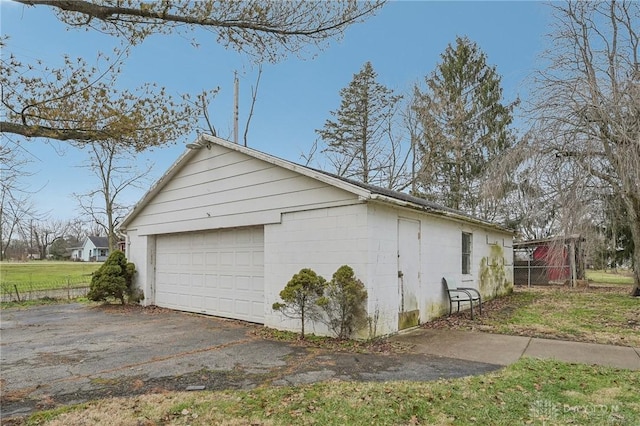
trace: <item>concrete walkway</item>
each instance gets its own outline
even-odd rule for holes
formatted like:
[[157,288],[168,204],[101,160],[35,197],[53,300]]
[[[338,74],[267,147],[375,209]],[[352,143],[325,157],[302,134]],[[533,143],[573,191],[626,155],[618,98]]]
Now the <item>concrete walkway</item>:
[[391,337],[395,341],[413,344],[415,352],[432,355],[500,365],[509,365],[524,356],[543,359],[554,359],[567,362],[600,365],[635,370],[640,370],[640,348],[565,341],[558,340],[494,334],[481,332],[437,329],[423,329],[419,328]]

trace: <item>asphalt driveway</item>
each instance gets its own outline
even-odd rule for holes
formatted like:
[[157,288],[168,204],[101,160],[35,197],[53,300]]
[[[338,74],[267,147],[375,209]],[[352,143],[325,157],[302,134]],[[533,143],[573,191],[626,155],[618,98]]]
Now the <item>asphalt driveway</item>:
[[467,361],[412,352],[379,354],[345,353],[268,340],[257,336],[258,325],[155,308],[64,304],[39,306],[27,309],[6,309],[2,311],[0,325],[1,415],[3,419],[65,404],[76,403],[109,396],[124,396],[171,390],[194,390],[247,389],[262,385],[292,385],[327,380],[376,381],[406,380],[423,381],[479,374],[497,369],[499,365]]

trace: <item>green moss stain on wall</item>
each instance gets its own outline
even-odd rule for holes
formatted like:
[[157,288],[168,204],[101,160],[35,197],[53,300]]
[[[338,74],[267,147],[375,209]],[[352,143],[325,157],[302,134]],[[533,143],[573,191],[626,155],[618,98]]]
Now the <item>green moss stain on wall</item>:
[[414,310],[410,311],[404,312],[399,313],[398,318],[398,329],[401,330],[419,325],[419,310]]
[[426,317],[425,321],[431,321],[432,319],[440,317],[448,312],[448,299],[444,298],[442,303],[434,302],[427,302],[423,305],[424,313]]
[[491,245],[490,253],[488,257],[483,257],[480,262],[480,291],[483,297],[491,298],[512,292],[513,284],[507,280],[504,257],[504,250],[502,246],[498,245]]

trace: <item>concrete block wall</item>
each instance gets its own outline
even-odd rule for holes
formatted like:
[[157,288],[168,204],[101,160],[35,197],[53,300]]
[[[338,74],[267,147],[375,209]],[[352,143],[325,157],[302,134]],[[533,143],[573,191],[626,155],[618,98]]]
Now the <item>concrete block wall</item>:
[[[442,277],[452,278],[459,284],[480,290],[484,298],[490,298],[498,295],[494,290],[488,288],[498,284],[492,283],[483,284],[487,279],[495,281],[500,278],[495,271],[499,269],[496,265],[491,271],[482,266],[487,263],[499,263],[503,265],[512,265],[512,249],[495,251],[498,241],[501,247],[504,240],[509,246],[513,236],[505,232],[495,231],[475,225],[438,218],[433,218],[428,220],[423,220],[423,233],[422,237],[423,257],[423,290],[424,312],[421,310],[421,321],[428,321],[447,312],[448,308],[448,299],[441,282]],[[469,274],[462,274],[462,232],[472,233],[471,269]],[[503,268],[500,272],[507,283],[513,283],[513,266]]]
[[367,286],[369,289],[367,311],[374,322],[375,335],[386,335],[398,331],[398,315],[400,306],[398,280],[398,248],[397,211],[379,204],[370,203],[368,210],[368,222],[369,226],[367,232],[369,243],[367,257],[368,265]]
[[[425,322],[444,314],[448,308],[448,300],[441,281],[443,277],[453,277],[460,283],[473,277],[473,266],[470,276],[462,276],[461,269],[462,232],[474,232],[467,224],[454,222],[437,217],[433,217],[428,220],[423,220],[423,230],[421,242],[423,250],[423,274],[422,291],[421,322]],[[466,285],[471,286],[472,283],[467,282]]]
[[[507,291],[513,284],[513,256],[511,247],[512,235],[506,232],[495,231],[475,225],[434,216],[428,216],[412,210],[371,203],[368,216],[369,227],[368,272],[368,286],[376,290],[370,293],[368,310],[370,314],[379,311],[378,334],[388,334],[398,330],[399,294],[397,271],[398,230],[397,223],[399,218],[411,219],[420,221],[420,285],[419,298],[420,322],[425,322],[446,313],[448,309],[448,299],[441,282],[442,277],[449,277],[466,286],[477,288],[482,292],[484,297],[494,297]],[[462,232],[472,233],[471,274],[463,274],[461,270]]]
[[[368,286],[367,271],[367,206],[363,204],[295,212],[282,214],[281,224],[265,225],[265,326],[281,329],[298,331],[300,322],[284,318],[280,313],[272,310],[272,303],[281,301],[279,294],[291,277],[304,268],[310,268],[329,281],[339,267],[346,264],[353,268],[357,277]],[[331,334],[324,325],[307,323],[305,332],[321,335]]]
[[513,257],[513,236],[495,231],[488,230],[483,232],[478,232],[478,238],[483,237],[481,240],[474,242],[474,251],[472,260],[472,264],[478,269],[475,282],[476,286],[480,291],[484,298],[488,299],[506,294],[512,291],[514,282]]
[[428,217],[413,210],[394,208],[379,204],[371,204],[369,210],[369,285],[376,289],[369,299],[369,314],[379,312],[377,331],[380,336],[398,331],[398,317],[400,300],[398,276],[398,222],[400,218],[416,220],[420,222],[420,289],[418,295],[420,315],[420,322],[425,322],[444,313],[446,297],[442,289],[441,278],[445,275],[460,274],[461,254],[461,233],[460,224],[435,217]]
[[[513,254],[510,234],[436,216],[428,216],[414,210],[377,203],[363,203],[344,206],[285,213],[281,214],[281,223],[264,225],[264,274],[265,286],[264,305],[266,326],[297,331],[299,327],[299,320],[285,319],[271,308],[273,303],[280,301],[279,294],[291,277],[302,268],[311,268],[329,280],[338,267],[347,264],[353,268],[358,278],[363,281],[369,294],[367,310],[370,317],[378,316],[375,326],[376,335],[386,335],[398,331],[399,294],[398,277],[398,218],[405,218],[420,221],[420,284],[418,297],[421,323],[446,313],[449,305],[440,280],[444,275],[462,284],[480,289],[484,297],[493,297],[508,291],[513,282]],[[127,256],[137,267],[136,285],[144,291],[143,305],[154,304],[155,254],[155,235],[140,235],[136,229],[130,229],[127,234]],[[463,231],[473,233],[473,248],[471,262],[471,274],[461,274],[461,235]],[[332,334],[321,324],[308,324],[307,332],[318,334]],[[369,337],[368,330],[363,330],[358,337]]]

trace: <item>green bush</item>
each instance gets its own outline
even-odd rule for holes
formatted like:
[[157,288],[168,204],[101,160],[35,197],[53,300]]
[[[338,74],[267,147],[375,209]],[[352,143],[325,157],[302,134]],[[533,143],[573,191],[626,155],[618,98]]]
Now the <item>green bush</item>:
[[305,333],[305,322],[308,320],[315,320],[319,318],[319,307],[316,301],[323,296],[326,280],[322,277],[318,275],[311,269],[305,268],[293,276],[280,293],[280,297],[284,303],[273,303],[272,308],[287,317],[301,320],[301,338],[304,339]]
[[114,251],[99,269],[93,273],[89,292],[87,296],[89,300],[98,301],[106,301],[112,298],[121,301],[122,305],[126,303],[125,298],[135,293],[133,286],[133,277],[135,273],[135,267],[133,263],[128,262],[123,252],[119,251]]
[[367,325],[367,315],[365,307],[365,303],[367,298],[367,292],[363,283],[355,277],[353,269],[347,265],[343,265],[334,273],[332,279],[325,287],[325,295],[316,302],[324,311],[327,317],[325,321],[329,329],[333,331],[338,338],[342,339],[346,339],[350,338],[353,332]]

